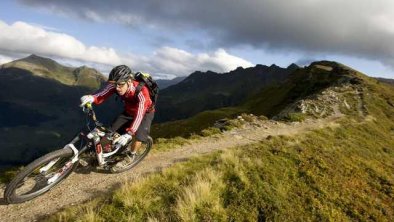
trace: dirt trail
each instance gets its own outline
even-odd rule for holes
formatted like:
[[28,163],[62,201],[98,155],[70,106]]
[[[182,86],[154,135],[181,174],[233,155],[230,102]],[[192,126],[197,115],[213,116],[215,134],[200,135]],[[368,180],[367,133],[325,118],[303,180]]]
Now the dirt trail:
[[287,124],[273,121],[264,121],[251,124],[247,124],[241,128],[225,132],[219,135],[204,138],[170,151],[152,154],[149,154],[146,159],[135,168],[133,170],[119,174],[106,174],[89,171],[87,173],[80,170],[71,174],[67,179],[47,193],[35,199],[21,204],[5,205],[3,198],[3,187],[0,188],[0,222],[21,221],[35,221],[39,218],[46,215],[52,214],[65,207],[83,202],[101,195],[119,187],[125,181],[137,181],[143,175],[163,169],[177,162],[186,160],[192,157],[225,149],[255,143],[265,139],[270,135],[292,135],[307,131],[330,126],[334,127],[339,125],[335,122],[341,115],[336,115],[328,118],[316,120],[307,120],[301,123],[291,123]]

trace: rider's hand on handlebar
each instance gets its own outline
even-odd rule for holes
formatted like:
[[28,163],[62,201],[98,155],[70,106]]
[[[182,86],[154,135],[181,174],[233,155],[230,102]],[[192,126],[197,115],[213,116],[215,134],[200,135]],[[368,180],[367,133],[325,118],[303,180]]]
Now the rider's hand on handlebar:
[[82,96],[80,100],[81,100],[81,102],[80,107],[84,107],[86,104],[93,103],[94,101],[94,97],[91,95],[86,95]]
[[132,138],[132,137],[129,133],[125,133],[127,134],[124,134],[119,137],[112,142],[115,144],[120,144],[121,146],[125,146]]

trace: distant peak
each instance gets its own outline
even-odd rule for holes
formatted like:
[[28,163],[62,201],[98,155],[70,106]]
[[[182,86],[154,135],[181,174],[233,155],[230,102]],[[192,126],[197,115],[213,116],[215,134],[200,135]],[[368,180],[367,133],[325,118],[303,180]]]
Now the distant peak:
[[26,57],[21,59],[22,60],[30,60],[28,59],[33,60],[31,59],[36,60],[53,60],[45,57],[39,56],[35,54],[32,54]]
[[38,63],[46,62],[55,63],[57,62],[49,58],[39,56],[35,54],[32,54],[28,56],[19,60],[20,61],[24,61],[32,63],[35,63],[40,62]]
[[316,61],[311,63],[310,66],[320,65],[325,66],[337,67],[341,65],[340,64],[334,61],[322,60],[320,61]]
[[268,68],[281,68],[275,64],[273,64]]
[[259,68],[266,68],[268,66],[260,64],[256,64],[256,66],[254,67]]
[[27,57],[25,58],[43,58],[39,56],[36,55],[36,54],[32,54]]
[[291,70],[300,68],[297,64],[293,63],[291,64],[287,67],[287,69],[291,69]]
[[[58,70],[68,68],[58,63],[54,60],[49,58],[39,56],[35,54],[32,54],[24,58],[16,60],[10,63],[11,66],[18,66],[29,70],[38,69],[42,69],[46,70],[50,72],[55,72]],[[35,68],[32,67],[34,66]]]

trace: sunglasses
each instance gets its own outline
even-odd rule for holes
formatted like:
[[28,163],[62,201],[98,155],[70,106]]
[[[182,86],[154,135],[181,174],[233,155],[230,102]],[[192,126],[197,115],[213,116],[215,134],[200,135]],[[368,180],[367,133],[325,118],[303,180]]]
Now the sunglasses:
[[120,83],[115,83],[116,88],[117,87],[121,87],[125,85],[126,83],[127,82],[124,82]]

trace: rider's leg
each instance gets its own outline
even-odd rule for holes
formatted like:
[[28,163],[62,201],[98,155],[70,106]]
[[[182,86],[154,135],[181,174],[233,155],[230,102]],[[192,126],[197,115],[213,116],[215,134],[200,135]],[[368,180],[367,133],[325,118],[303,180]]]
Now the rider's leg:
[[133,137],[132,143],[127,148],[131,151],[132,155],[126,155],[126,157],[114,165],[115,169],[118,167],[123,167],[131,163],[134,159],[136,152],[138,152],[141,146],[143,141],[147,141],[149,135],[150,129],[150,128],[154,115],[153,111],[152,113],[146,113],[137,131]]
[[127,113],[122,113],[112,122],[111,129],[114,131],[121,133],[123,133],[119,131],[123,131],[126,127],[127,128],[129,124],[126,123],[130,123],[132,121],[132,117],[127,115],[125,114]]
[[130,151],[133,153],[134,153],[138,152],[139,148],[140,148],[143,141],[147,141],[150,131],[151,124],[154,117],[154,113],[152,112],[150,113],[146,113],[136,133],[132,143],[130,147]]

